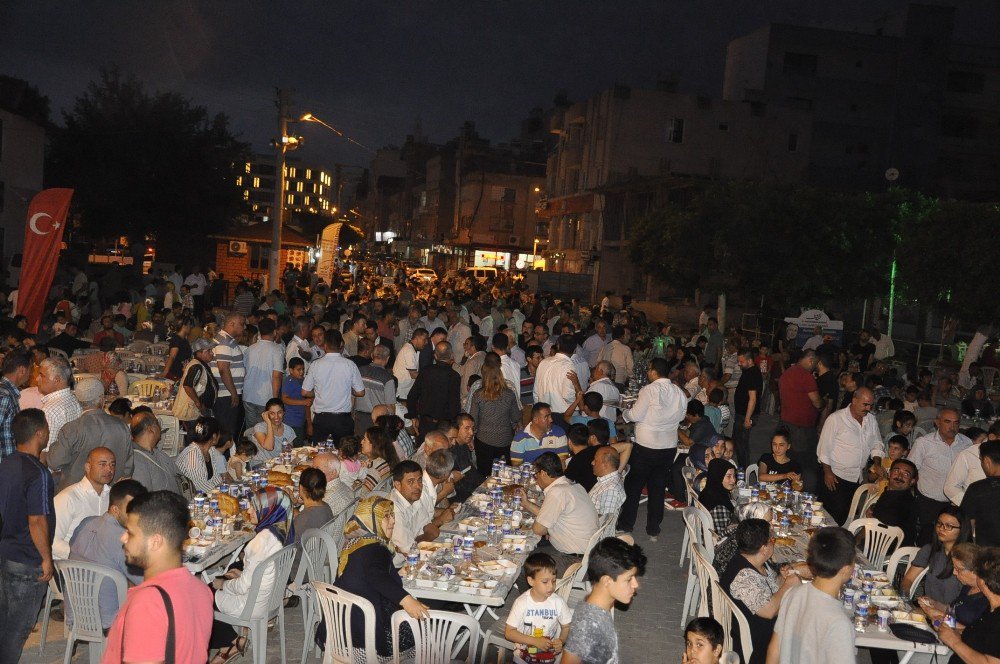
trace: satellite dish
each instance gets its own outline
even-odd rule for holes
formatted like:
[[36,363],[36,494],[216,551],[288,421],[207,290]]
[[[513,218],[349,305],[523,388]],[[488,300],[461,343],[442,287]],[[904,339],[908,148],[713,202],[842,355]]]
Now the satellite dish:
[[896,181],[899,177],[900,173],[898,169],[894,168],[888,168],[885,172],[885,179],[890,182]]

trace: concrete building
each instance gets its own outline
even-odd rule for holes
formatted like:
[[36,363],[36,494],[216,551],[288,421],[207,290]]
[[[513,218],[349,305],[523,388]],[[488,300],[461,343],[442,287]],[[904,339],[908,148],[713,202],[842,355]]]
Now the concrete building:
[[845,28],[772,23],[729,43],[727,52],[723,99],[746,102],[767,112],[776,105],[788,105],[810,111],[814,117],[808,179],[810,184],[839,189],[881,189],[888,185],[887,169],[899,171],[892,183],[939,195],[977,200],[997,200],[1000,192],[1000,49],[956,43],[953,37],[956,8],[913,3],[904,10],[878,18],[867,25]]
[[[259,280],[267,286],[268,278],[272,227],[270,223],[260,223],[249,226],[235,225],[224,231],[210,236],[216,242],[215,265],[216,272],[224,276],[228,284],[227,298],[231,301],[235,287],[241,277],[246,277],[251,280]],[[279,265],[282,273],[289,262],[300,269],[309,262],[309,250],[316,243],[292,228],[284,226],[282,230],[282,238]]]
[[724,179],[746,179],[801,182],[807,173],[811,136],[809,111],[777,106],[763,110],[754,105],[675,93],[664,84],[661,89],[641,89],[617,86],[570,107],[560,116],[554,116],[551,130],[560,136],[556,150],[548,157],[546,195],[539,203],[538,214],[543,221],[535,231],[547,241],[546,270],[593,274],[596,291],[617,290],[633,280],[633,269],[628,256],[629,223],[643,211],[634,204],[655,183],[654,189],[684,189],[695,183]]
[[[333,216],[336,211],[339,190],[345,183],[337,168],[331,170],[304,163],[293,157],[286,157],[285,176],[285,211],[304,212]],[[275,154],[256,154],[244,166],[243,171],[237,175],[236,182],[248,207],[248,220],[255,222],[261,222],[270,220],[275,191]]]
[[[19,271],[20,263],[18,255],[23,251],[26,219],[30,201],[43,187],[43,173],[46,132],[42,126],[14,113],[0,109],[0,254],[3,258],[4,267],[8,266],[13,257],[15,271]],[[16,284],[16,274],[10,274],[11,286]]]

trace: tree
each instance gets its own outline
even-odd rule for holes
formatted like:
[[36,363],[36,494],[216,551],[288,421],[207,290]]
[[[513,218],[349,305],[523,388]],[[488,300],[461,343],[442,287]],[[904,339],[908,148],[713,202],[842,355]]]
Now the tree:
[[147,93],[141,83],[113,68],[101,72],[100,80],[92,82],[63,119],[66,126],[54,131],[48,167],[49,185],[75,188],[74,202],[86,233],[92,237],[128,236],[138,242],[147,234],[154,234],[161,254],[191,249],[191,242],[230,222],[245,210],[242,195],[234,180],[247,157],[249,146],[234,137],[225,114],[210,115],[206,109],[175,93]]

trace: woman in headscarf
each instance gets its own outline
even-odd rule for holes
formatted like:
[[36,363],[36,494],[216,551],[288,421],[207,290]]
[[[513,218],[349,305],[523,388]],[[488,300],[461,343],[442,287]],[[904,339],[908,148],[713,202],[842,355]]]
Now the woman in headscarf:
[[[212,586],[215,590],[215,606],[220,612],[234,616],[240,615],[246,605],[255,569],[267,558],[281,550],[286,540],[294,540],[291,501],[285,492],[273,486],[268,486],[257,490],[251,500],[249,515],[251,522],[255,522],[255,536],[246,546],[243,552],[243,569],[230,569],[224,576],[213,581]],[[220,650],[211,664],[222,664],[243,653],[246,646],[246,638],[238,636],[232,626],[218,620],[214,620],[209,646]],[[275,575],[273,567],[263,574],[251,617],[260,617],[265,614],[270,596],[275,592],[283,592],[282,588],[275,588]]]
[[[335,586],[360,596],[371,602],[375,610],[375,648],[381,661],[392,661],[391,616],[400,607],[415,619],[428,617],[428,607],[405,591],[400,576],[393,564],[394,551],[391,538],[395,522],[393,502],[383,497],[374,495],[362,499],[358,504],[353,515],[344,528],[345,544],[340,555]],[[356,647],[364,647],[364,629],[360,613],[352,612],[351,625],[352,639]],[[412,635],[405,627],[400,634],[400,650],[405,651],[413,647]],[[321,625],[317,633],[317,641],[323,644],[326,626]]]
[[[115,349],[116,343],[113,337],[108,336],[102,339],[99,346],[100,368],[100,379],[107,394],[115,394],[126,395],[128,388],[128,377],[124,371],[124,367],[120,357]],[[110,387],[114,382],[116,391]]]
[[738,523],[731,498],[731,491],[736,487],[736,470],[727,460],[719,458],[711,461],[708,466],[705,486],[699,496],[699,501],[709,512],[712,518],[714,529],[719,536],[727,536],[734,531]]

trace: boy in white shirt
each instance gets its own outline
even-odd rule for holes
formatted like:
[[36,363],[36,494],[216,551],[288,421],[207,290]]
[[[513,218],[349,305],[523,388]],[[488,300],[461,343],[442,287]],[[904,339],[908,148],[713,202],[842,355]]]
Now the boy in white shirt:
[[569,631],[572,613],[565,600],[555,593],[557,567],[554,559],[546,553],[536,552],[529,556],[524,563],[524,572],[530,589],[515,599],[505,627],[505,639],[519,645],[515,655],[515,661],[533,662],[536,654],[543,651],[549,651],[557,654],[561,652]]

